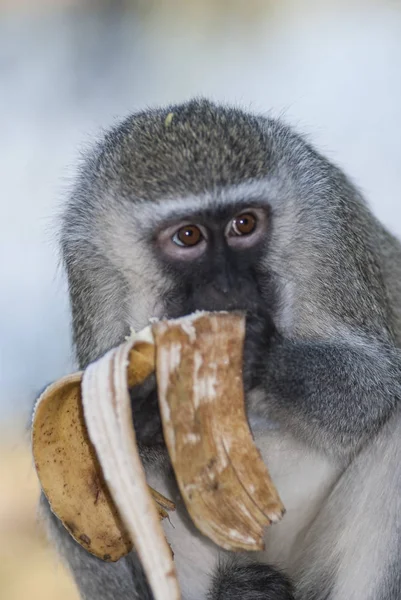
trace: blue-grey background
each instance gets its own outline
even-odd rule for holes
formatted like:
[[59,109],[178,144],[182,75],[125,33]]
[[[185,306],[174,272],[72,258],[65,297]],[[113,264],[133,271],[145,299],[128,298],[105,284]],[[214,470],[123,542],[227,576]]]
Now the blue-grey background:
[[187,99],[194,95],[206,95],[214,99],[236,103],[250,109],[280,115],[307,134],[315,144],[345,169],[365,192],[376,213],[395,232],[401,234],[401,1],[340,1],[197,0],[92,2],[0,0],[0,420],[26,416],[36,390],[72,369],[67,301],[64,281],[58,266],[55,220],[70,185],[79,151],[98,135],[100,130],[136,109]]

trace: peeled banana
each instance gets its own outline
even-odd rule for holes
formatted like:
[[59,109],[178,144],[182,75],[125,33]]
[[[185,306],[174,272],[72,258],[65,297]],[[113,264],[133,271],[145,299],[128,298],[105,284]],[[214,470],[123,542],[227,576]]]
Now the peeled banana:
[[103,560],[116,561],[135,547],[141,560],[156,600],[179,600],[180,593],[171,550],[165,538],[160,521],[175,509],[175,504],[148,486],[137,448],[133,424],[129,389],[144,380],[155,370],[164,436],[181,495],[191,518],[199,530],[220,546],[228,550],[257,550],[263,548],[264,527],[281,519],[284,509],[267,469],[253,441],[245,413],[242,380],[242,354],[246,320],[242,315],[231,313],[196,313],[179,319],[155,322],[87,367],[85,371],[70,375],[49,386],[38,400],[33,418],[32,447],[36,469],[42,488],[54,512],[78,543]]

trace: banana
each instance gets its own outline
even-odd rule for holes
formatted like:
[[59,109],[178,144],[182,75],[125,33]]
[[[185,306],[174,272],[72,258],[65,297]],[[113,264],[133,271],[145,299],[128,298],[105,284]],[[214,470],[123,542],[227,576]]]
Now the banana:
[[240,314],[200,312],[180,319],[156,321],[88,366],[85,371],[66,376],[46,389],[36,404],[32,427],[32,448],[37,475],[51,508],[77,542],[104,561],[116,561],[135,547],[147,575],[155,600],[179,600],[180,592],[172,554],[159,522],[175,509],[175,504],[148,486],[138,452],[133,424],[129,389],[142,381],[152,373],[156,373],[160,411],[165,440],[182,498],[196,527],[218,545],[227,550],[262,550],[264,527],[283,518],[284,508],[254,441],[246,418],[242,380],[242,355],[246,321]]

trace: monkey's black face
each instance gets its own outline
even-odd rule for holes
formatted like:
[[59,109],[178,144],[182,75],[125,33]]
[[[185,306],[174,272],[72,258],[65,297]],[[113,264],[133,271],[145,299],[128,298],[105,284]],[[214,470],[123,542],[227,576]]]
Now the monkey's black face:
[[239,311],[245,313],[247,318],[247,327],[244,354],[244,384],[247,391],[258,384],[268,341],[273,331],[271,315],[273,301],[272,284],[267,280],[266,269],[261,268],[262,257],[266,252],[269,241],[269,214],[267,209],[259,206],[236,206],[235,210],[229,207],[224,210],[192,214],[190,218],[168,223],[158,231],[155,241],[159,258],[169,270],[174,282],[173,290],[164,299],[165,315],[170,318],[180,317],[198,310],[215,311]]
[[[175,318],[189,314],[196,310],[217,311],[239,311],[245,313],[247,321],[243,363],[243,378],[245,393],[262,383],[267,350],[274,328],[271,316],[273,297],[266,274],[266,269],[261,267],[261,261],[269,242],[269,214],[265,208],[245,206],[237,210],[223,209],[218,213],[214,211],[191,214],[190,218],[181,218],[164,223],[158,230],[153,240],[158,259],[162,262],[164,271],[168,272],[173,283],[172,288],[163,299],[164,317]],[[133,405],[137,434],[141,443],[152,445],[162,442],[161,423],[157,408],[156,382],[153,377],[146,385],[133,391]],[[154,418],[148,418],[151,412]]]
[[245,206],[235,210],[228,208],[218,213],[214,211],[192,214],[190,218],[183,218],[163,224],[155,236],[155,244],[158,256],[171,276],[174,283],[172,292],[165,299],[166,316],[173,318],[199,310],[217,311],[222,310],[241,310],[250,315],[266,308],[266,299],[262,300],[262,275],[264,291],[266,288],[266,274],[259,267],[268,242],[269,234],[269,216],[266,208]]
[[226,215],[210,215],[204,214],[192,215],[192,219],[186,219],[166,225],[158,232],[157,243],[162,253],[172,261],[181,263],[186,262],[193,262],[224,247],[234,252],[254,248],[262,243],[268,232],[268,215],[266,209],[254,208],[243,208],[230,215],[227,210]]

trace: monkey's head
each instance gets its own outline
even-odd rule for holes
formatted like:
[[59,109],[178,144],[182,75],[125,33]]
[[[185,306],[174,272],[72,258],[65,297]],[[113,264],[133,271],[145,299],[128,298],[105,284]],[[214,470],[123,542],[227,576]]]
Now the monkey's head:
[[132,327],[137,330],[145,326],[152,317],[176,317],[198,310],[243,310],[258,323],[259,331],[269,326],[292,327],[296,315],[290,304],[294,299],[294,283],[307,262],[308,274],[296,288],[298,297],[313,287],[312,249],[331,242],[318,219],[322,208],[318,198],[328,192],[328,166],[304,141],[278,122],[201,100],[136,114],[108,133],[85,161],[63,219],[62,247],[69,280],[75,342],[81,367],[122,341]]

